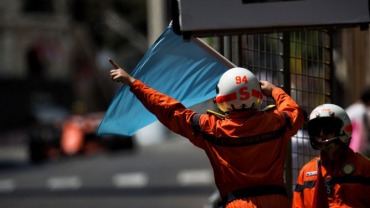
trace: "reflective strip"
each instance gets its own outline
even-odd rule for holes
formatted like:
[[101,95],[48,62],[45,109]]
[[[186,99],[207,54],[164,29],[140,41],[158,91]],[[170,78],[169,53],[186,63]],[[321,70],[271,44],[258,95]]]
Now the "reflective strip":
[[218,137],[202,132],[199,124],[200,114],[194,114],[191,119],[194,135],[197,136],[201,133],[202,133],[202,137],[206,140],[219,146],[247,146],[254,145],[260,143],[266,142],[280,138],[283,136],[287,128],[291,128],[291,124],[289,115],[287,113],[283,112],[286,121],[284,125],[280,128],[276,130],[262,134],[246,137],[236,138],[222,137]]
[[301,192],[306,188],[314,188],[315,186],[315,180],[311,180],[309,181],[305,181],[303,185],[299,184],[296,184],[295,187],[294,191],[297,192]]
[[252,89],[252,97],[259,98],[257,99],[262,99],[263,97],[263,96],[262,92],[254,89]]
[[193,130],[195,136],[198,136],[201,131],[199,123],[199,121],[201,114],[194,114],[191,119],[191,122]]
[[[326,187],[330,187],[334,185],[335,184],[359,184],[369,186],[370,184],[370,177],[358,176],[342,176],[344,177],[326,178],[325,181],[325,185]],[[297,184],[296,183],[294,192],[301,192],[306,188],[314,188],[315,186],[315,180],[310,180],[308,181],[304,181],[304,183],[303,185],[299,184]]]
[[224,137],[226,138],[219,137],[215,137],[215,136],[204,133],[202,134],[203,138],[210,142],[211,142],[219,146],[247,146],[254,145],[260,143],[266,142],[277,139],[283,136],[284,133],[286,129],[286,128],[285,124],[283,127],[275,131],[270,132],[263,134],[248,137],[236,138],[230,138]]
[[[290,118],[286,113],[283,113],[285,117],[286,121],[284,125],[280,128],[276,130],[262,134],[246,137],[236,138],[222,137],[218,137],[202,132],[201,132],[204,139],[219,146],[248,146],[257,144],[281,138],[284,134],[286,131],[286,129],[291,127]],[[199,124],[199,119],[198,122]]]
[[226,95],[221,96],[217,96],[215,100],[216,103],[221,103],[230,101],[235,100],[237,99],[237,95],[235,91],[234,93]]
[[342,177],[336,177],[332,179],[332,182],[338,184],[343,184],[348,183],[353,184],[358,183],[364,185],[370,185],[370,177],[358,176],[344,176]]

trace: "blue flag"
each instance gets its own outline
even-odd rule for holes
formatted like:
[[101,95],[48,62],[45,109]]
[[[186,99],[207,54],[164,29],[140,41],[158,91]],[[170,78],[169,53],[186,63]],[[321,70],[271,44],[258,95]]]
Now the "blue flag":
[[[211,98],[216,96],[215,88],[220,77],[225,71],[235,66],[215,51],[200,40],[196,38],[192,38],[186,42],[181,36],[174,33],[172,27],[168,27],[164,32],[148,50],[134,70],[132,76],[142,81],[152,88],[158,91],[168,95],[180,101],[187,107],[203,102]],[[111,134],[131,136],[140,129],[152,123],[157,120],[155,116],[148,111],[130,91],[128,86],[124,85],[120,89],[115,96],[108,109],[98,129],[98,135]]]

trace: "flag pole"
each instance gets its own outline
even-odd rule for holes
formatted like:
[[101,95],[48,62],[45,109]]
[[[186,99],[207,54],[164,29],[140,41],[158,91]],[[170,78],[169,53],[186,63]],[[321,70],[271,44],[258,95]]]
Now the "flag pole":
[[191,40],[193,42],[213,56],[221,62],[230,68],[234,68],[237,67],[236,65],[227,59],[223,56],[217,51],[207,44],[204,41],[197,37],[192,37]]
[[[226,65],[227,67],[232,68],[237,67],[236,65],[227,59],[217,51],[213,48],[204,42],[204,41],[197,37],[191,37],[191,41],[196,44],[204,50],[206,51],[221,62],[222,63]],[[172,20],[169,24],[169,27],[172,27]]]

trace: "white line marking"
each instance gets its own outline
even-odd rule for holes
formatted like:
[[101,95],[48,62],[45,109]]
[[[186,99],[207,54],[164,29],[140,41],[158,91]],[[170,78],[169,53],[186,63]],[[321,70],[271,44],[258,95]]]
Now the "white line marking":
[[0,193],[6,192],[10,192],[14,190],[15,188],[15,184],[14,180],[10,179],[4,179],[0,180]]
[[179,183],[184,186],[195,185],[209,185],[214,183],[213,173],[212,170],[206,169],[201,169],[197,170],[183,170],[178,173],[177,178],[178,183]]
[[147,185],[148,183],[148,176],[145,174],[141,172],[136,172],[132,173],[123,173],[115,174],[112,179],[112,181],[113,185],[119,188],[136,187],[143,187]]
[[81,187],[82,185],[82,183],[80,179],[76,176],[70,176],[68,177],[57,177],[49,178],[47,181],[47,188],[48,186],[51,190],[55,190],[72,189],[77,189]]

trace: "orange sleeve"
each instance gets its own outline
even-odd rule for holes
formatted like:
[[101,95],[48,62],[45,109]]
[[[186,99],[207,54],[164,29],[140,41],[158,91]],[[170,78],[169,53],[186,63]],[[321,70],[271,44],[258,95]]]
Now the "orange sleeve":
[[303,175],[304,177],[304,172],[302,169],[299,173],[298,177],[296,181],[295,190],[294,188],[293,197],[292,208],[300,208],[304,207],[303,198],[303,190],[304,180]]
[[288,114],[291,120],[291,127],[288,132],[291,136],[295,135],[298,130],[304,123],[304,115],[303,111],[293,99],[280,88],[276,87],[277,88],[274,88],[272,92],[272,96],[276,102],[277,110],[281,112],[284,112]]
[[180,102],[172,98],[149,87],[145,84],[138,80],[135,80],[129,88],[145,107],[149,111],[155,115],[161,123],[172,131],[185,137],[191,140],[195,138],[191,121],[192,117],[196,112],[187,108]]

